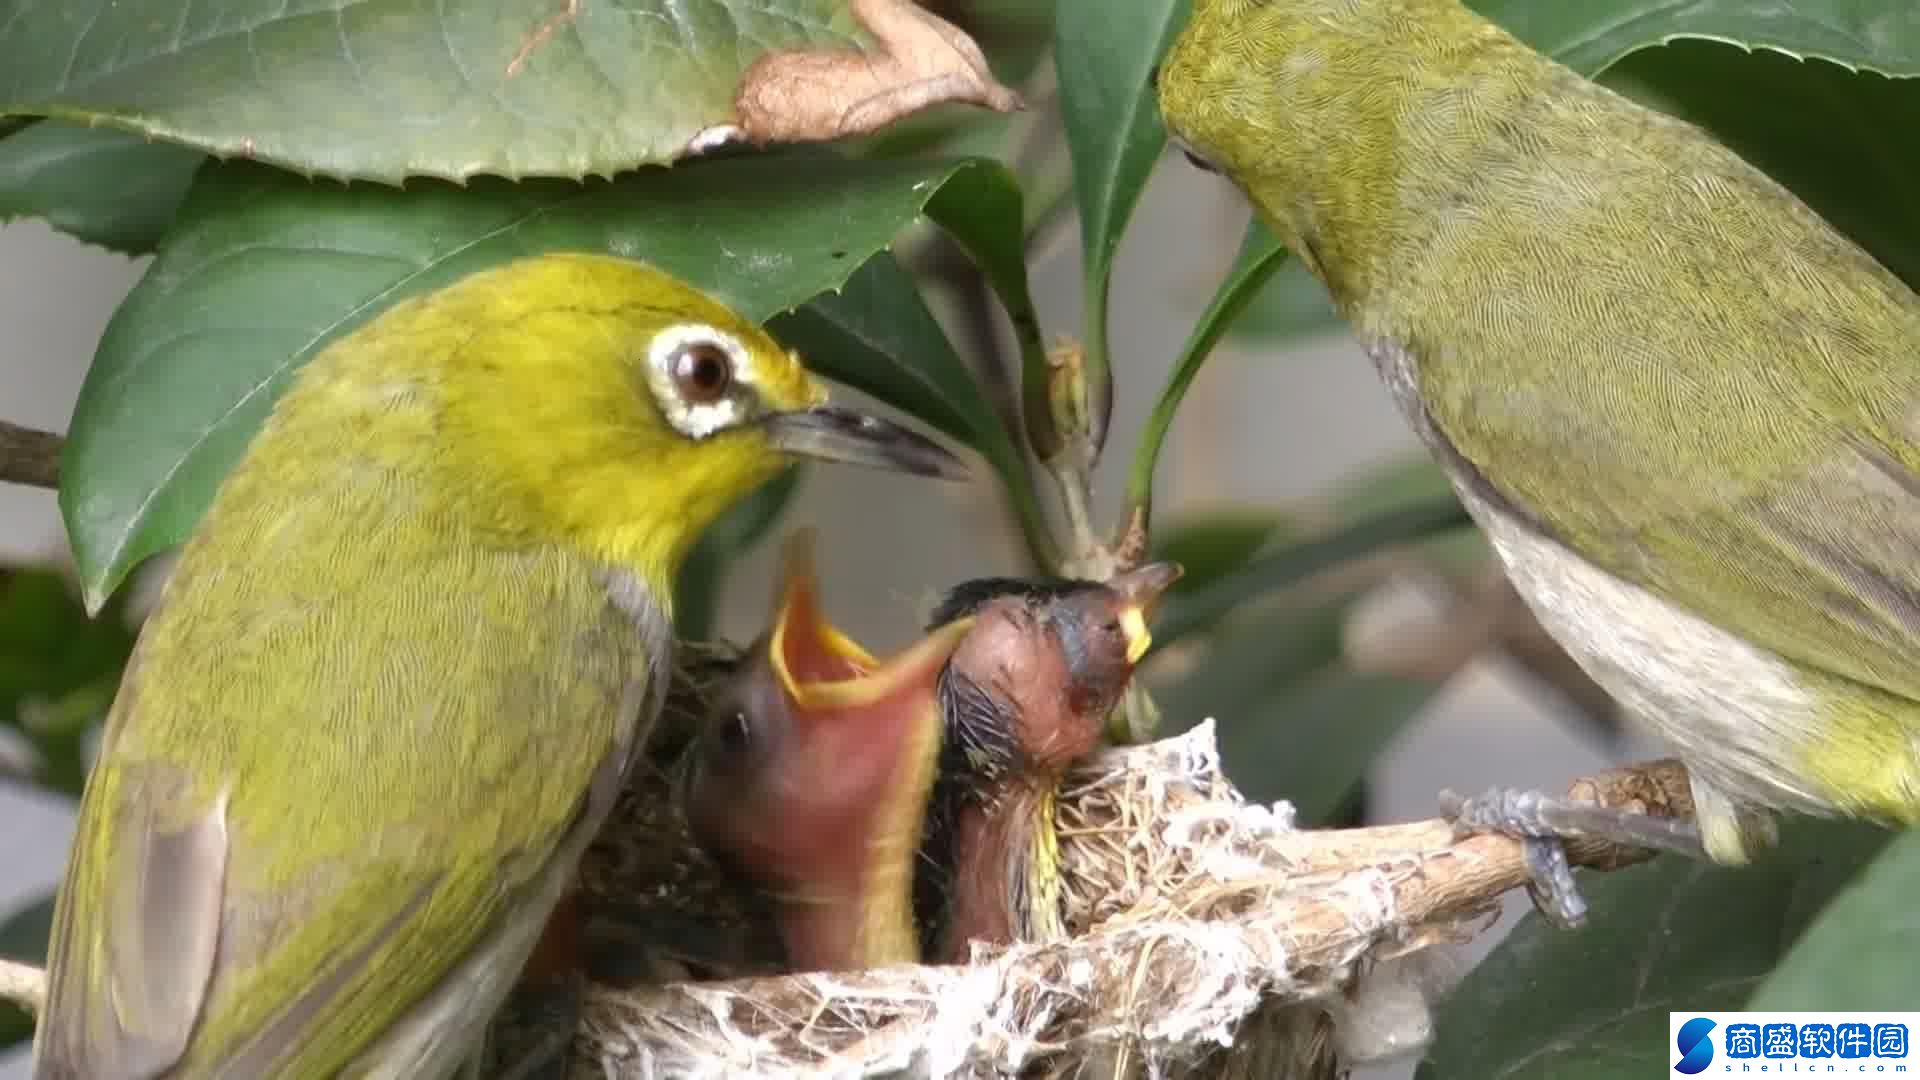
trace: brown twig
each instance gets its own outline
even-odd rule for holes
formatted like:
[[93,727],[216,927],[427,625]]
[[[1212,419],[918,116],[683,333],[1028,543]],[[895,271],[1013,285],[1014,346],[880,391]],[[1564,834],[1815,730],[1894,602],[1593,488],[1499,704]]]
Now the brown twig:
[[0,1000],[11,1002],[36,1015],[44,1007],[46,991],[45,973],[37,967],[0,957]]
[[59,435],[6,422],[0,420],[0,481],[57,489],[59,478],[59,461],[64,438]]

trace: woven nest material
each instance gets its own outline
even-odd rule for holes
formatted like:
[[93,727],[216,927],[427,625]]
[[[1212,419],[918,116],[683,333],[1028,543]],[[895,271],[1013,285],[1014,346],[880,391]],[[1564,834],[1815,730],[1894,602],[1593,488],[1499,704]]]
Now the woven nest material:
[[[1211,720],[1178,737],[1097,754],[1072,773],[1059,799],[1057,820],[1070,938],[975,950],[970,964],[633,985],[594,984],[575,1040],[576,1077],[788,1076],[803,1077],[1191,1076],[1332,1077],[1346,1064],[1417,1050],[1430,1034],[1424,989],[1417,977],[1421,949],[1465,939],[1499,896],[1527,880],[1518,843],[1496,835],[1458,839],[1443,821],[1354,830],[1297,830],[1289,806],[1246,802],[1222,774]],[[1670,813],[1685,776],[1663,765],[1583,781],[1576,793],[1612,804]],[[627,881],[617,887],[667,902],[705,872],[676,860],[670,882]],[[1596,845],[1575,846],[1571,854],[1582,865],[1617,866],[1644,856]],[[753,919],[700,884],[692,908],[727,919]]]
[[[1056,804],[1066,939],[976,948],[968,965],[899,967],[854,973],[783,975],[764,907],[699,853],[679,815],[674,775],[701,714],[698,692],[679,690],[670,702],[653,745],[581,868],[588,975],[584,1014],[571,1032],[538,1015],[500,1025],[503,1044],[573,1045],[573,1078],[738,1076],[838,1077],[1252,1077],[1324,1080],[1351,1064],[1416,1051],[1429,1036],[1430,947],[1465,940],[1502,894],[1528,881],[1520,843],[1499,835],[1460,837],[1442,820],[1349,830],[1296,830],[1289,806],[1249,804],[1222,775],[1212,721],[1161,742],[1100,752],[1071,772]],[[1661,762],[1582,779],[1571,793],[1599,804],[1670,816],[1690,814],[1686,773],[1674,762]],[[0,960],[0,996],[37,1009],[45,986],[40,970]],[[1612,869],[1648,855],[1582,840],[1568,845],[1574,864]],[[715,651],[683,670],[679,686],[697,691],[703,663],[724,667],[729,654]]]

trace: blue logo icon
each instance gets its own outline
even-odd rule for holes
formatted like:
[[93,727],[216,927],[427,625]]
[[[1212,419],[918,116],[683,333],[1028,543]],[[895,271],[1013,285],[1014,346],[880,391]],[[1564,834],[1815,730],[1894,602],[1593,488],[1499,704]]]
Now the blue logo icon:
[[1707,1037],[1715,1026],[1714,1020],[1703,1017],[1695,1017],[1687,1021],[1681,1026],[1676,1041],[1682,1059],[1673,1065],[1673,1069],[1681,1074],[1692,1075],[1703,1072],[1712,1061],[1714,1053],[1713,1042]]

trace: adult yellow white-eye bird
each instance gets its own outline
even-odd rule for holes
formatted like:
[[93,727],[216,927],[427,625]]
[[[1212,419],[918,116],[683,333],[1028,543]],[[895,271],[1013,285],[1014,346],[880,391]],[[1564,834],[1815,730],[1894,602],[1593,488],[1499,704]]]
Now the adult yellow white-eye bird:
[[36,1038],[36,1078],[445,1076],[473,1053],[484,1022],[513,982],[649,728],[667,682],[672,584],[686,550],[715,516],[798,454],[934,474],[956,474],[959,462],[927,440],[869,416],[833,409],[800,360],[725,306],[660,271],[614,257],[566,254],[523,258],[397,305],[316,355],[294,381],[219,489],[140,634],[87,785],[51,939],[49,999]]
[[1636,104],[1540,55],[1455,0],[1196,0],[1192,17],[1156,75],[1167,127],[1191,154],[1243,188],[1260,218],[1320,278],[1546,629],[1614,696],[1676,746],[1690,774],[1700,833],[1673,832],[1677,845],[1735,864],[1771,835],[1771,807],[1909,823],[1920,817],[1920,297],[1786,190],[1693,126]]
[[687,823],[703,848],[769,894],[789,967],[802,971],[849,970],[916,962],[920,957],[912,903],[917,853],[941,747],[942,724],[935,689],[948,658],[973,626],[970,618],[951,619],[891,658],[878,660],[825,620],[813,568],[810,535],[802,531],[789,543],[773,625],[752,647],[742,666],[715,700],[713,719],[695,750],[686,788]]

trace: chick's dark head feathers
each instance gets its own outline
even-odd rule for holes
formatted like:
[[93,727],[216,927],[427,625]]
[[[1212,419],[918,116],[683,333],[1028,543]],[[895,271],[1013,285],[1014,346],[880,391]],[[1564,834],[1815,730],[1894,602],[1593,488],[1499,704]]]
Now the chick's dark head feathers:
[[950,589],[936,607],[928,622],[929,631],[956,619],[976,614],[990,602],[1005,598],[1014,598],[1030,607],[1037,607],[1060,598],[1103,588],[1099,583],[1076,579],[1026,579],[1002,577],[989,577],[965,581]]
[[1150,643],[1145,623],[1160,597],[1181,574],[1178,564],[1154,563],[1117,575],[1108,583],[1069,579],[980,578],[951,589],[934,612],[929,628],[963,617],[976,616],[976,626],[949,666],[979,689],[971,696],[992,699],[1002,726],[1013,729],[1012,747],[1031,756],[1058,759],[1061,765],[1092,749],[1100,725]]

